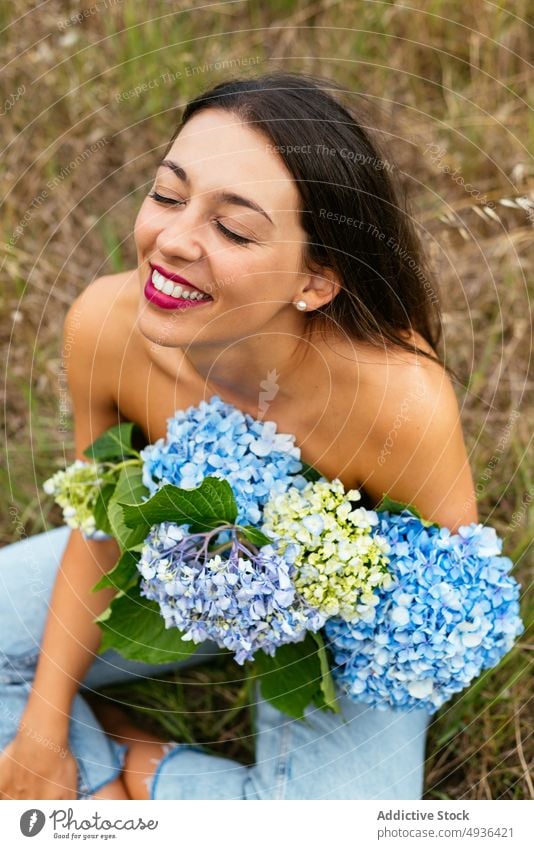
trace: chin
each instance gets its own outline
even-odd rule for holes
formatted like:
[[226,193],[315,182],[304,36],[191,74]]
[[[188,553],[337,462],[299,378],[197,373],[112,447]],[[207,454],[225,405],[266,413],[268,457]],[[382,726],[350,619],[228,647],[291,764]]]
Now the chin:
[[[169,319],[162,318],[158,315],[152,315],[141,309],[138,315],[136,325],[138,330],[145,339],[152,343],[151,347],[156,346],[163,348],[181,348],[185,349],[199,345],[217,344],[217,340],[209,332],[205,327],[197,328],[186,327],[185,323],[181,325],[180,318],[177,313],[171,313]],[[225,344],[227,340],[220,340]]]
[[179,329],[176,325],[176,320],[172,320],[166,321],[156,316],[149,315],[145,309],[141,308],[138,314],[136,324],[137,328],[143,337],[149,341],[159,346],[172,348],[179,347],[189,342],[191,334],[181,333]]

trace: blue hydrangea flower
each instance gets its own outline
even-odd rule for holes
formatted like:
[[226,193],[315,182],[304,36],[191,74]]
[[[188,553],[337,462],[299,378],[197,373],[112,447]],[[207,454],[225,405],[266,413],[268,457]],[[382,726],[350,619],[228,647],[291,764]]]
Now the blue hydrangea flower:
[[280,556],[271,545],[262,546],[256,554],[242,544],[234,531],[224,554],[208,552],[208,543],[219,534],[217,530],[201,534],[189,534],[173,523],[163,523],[152,528],[143,548],[138,568],[143,578],[140,588],[141,595],[158,602],[167,627],[175,627],[184,632],[182,637],[198,643],[211,639],[221,647],[235,652],[235,660],[240,664],[253,659],[254,653],[260,648],[272,657],[278,645],[302,641],[309,630],[316,632],[324,625],[326,617],[308,605],[298,594],[291,579],[295,568],[291,546]]
[[394,576],[393,585],[378,590],[379,603],[358,620],[347,623],[337,616],[327,621],[324,629],[336,663],[332,674],[342,690],[356,701],[362,701],[380,709],[390,708],[399,709],[424,708],[431,714],[455,694],[465,688],[482,670],[495,666],[510,649],[515,639],[524,629],[519,613],[519,585],[509,572],[513,565],[508,557],[501,556],[502,542],[493,528],[474,523],[460,527],[454,535],[448,528],[428,527],[406,510],[396,516],[382,511],[375,532],[387,538],[390,547],[388,567]]
[[238,506],[237,523],[261,524],[261,508],[272,495],[283,493],[290,485],[301,489],[307,482],[301,474],[300,450],[295,444],[295,435],[277,433],[274,421],[258,421],[215,395],[208,402],[204,401],[183,411],[178,411],[168,421],[167,435],[141,451],[143,462],[143,481],[151,494],[165,484],[172,484],[187,489],[197,488],[208,475],[226,479],[233,489]]

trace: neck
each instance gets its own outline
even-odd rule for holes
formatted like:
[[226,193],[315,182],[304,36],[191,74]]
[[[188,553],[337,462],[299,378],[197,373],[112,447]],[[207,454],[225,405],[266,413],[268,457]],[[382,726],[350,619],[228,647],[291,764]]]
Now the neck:
[[300,369],[305,360],[307,364],[313,359],[314,345],[303,334],[264,330],[222,346],[201,345],[189,347],[186,352],[186,359],[204,380],[210,394],[223,394],[224,398],[252,415],[261,414],[266,405],[273,401],[282,402],[293,397],[298,386],[303,384]]

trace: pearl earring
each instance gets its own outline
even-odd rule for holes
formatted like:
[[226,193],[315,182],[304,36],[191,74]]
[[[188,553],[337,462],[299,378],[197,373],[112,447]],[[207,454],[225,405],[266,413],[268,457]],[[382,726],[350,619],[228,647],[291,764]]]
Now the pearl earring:
[[295,306],[298,310],[303,311],[307,309],[307,305],[306,301],[302,300],[300,300],[295,303]]

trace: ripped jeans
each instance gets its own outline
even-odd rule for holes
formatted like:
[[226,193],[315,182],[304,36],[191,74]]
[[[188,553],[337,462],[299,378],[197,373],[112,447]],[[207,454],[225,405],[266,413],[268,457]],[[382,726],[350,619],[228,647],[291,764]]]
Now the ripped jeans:
[[[168,745],[149,783],[150,799],[233,800],[316,799],[421,799],[423,784],[425,742],[429,716],[423,708],[404,712],[374,709],[340,695],[341,714],[327,713],[308,706],[303,720],[291,719],[262,698],[257,690],[255,718],[255,765],[249,766],[204,751],[202,747],[173,742]],[[71,530],[64,526],[20,541],[0,549],[0,751],[14,738],[32,686],[53,583]],[[78,766],[78,799],[86,799],[121,774],[127,749],[107,735],[84,698],[83,692],[140,678],[159,677],[167,672],[207,662],[219,653],[216,644],[207,641],[184,661],[162,665],[149,665],[127,660],[112,650],[96,656],[74,700],[69,724],[69,746]]]

